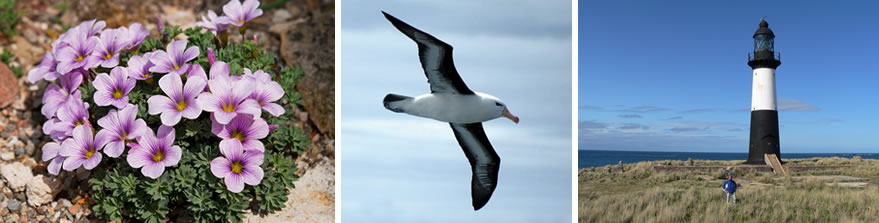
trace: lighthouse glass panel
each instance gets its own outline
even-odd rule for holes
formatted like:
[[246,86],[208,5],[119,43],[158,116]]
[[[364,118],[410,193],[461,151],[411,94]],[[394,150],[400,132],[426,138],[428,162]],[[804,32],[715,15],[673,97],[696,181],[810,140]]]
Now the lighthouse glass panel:
[[765,50],[774,51],[774,40],[766,34],[760,34],[755,37],[755,51],[760,51]]

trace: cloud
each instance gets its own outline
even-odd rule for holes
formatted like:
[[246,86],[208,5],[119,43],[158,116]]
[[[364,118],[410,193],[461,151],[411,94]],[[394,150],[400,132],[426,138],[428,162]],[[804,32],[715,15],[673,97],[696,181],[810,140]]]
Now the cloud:
[[671,117],[664,120],[679,120],[683,118],[682,116],[673,116],[675,117]]
[[811,103],[794,99],[786,98],[779,98],[778,103],[778,110],[781,111],[820,111],[821,109],[817,106]]
[[731,128],[726,131],[735,132],[741,132],[745,130],[741,128]]
[[649,126],[639,124],[635,123],[625,123],[621,126],[616,128],[626,130],[637,129],[641,129],[645,130],[649,129]]
[[642,116],[637,114],[621,114],[617,117],[624,118],[642,118]]
[[667,129],[668,130],[674,132],[689,132],[706,131],[710,129],[709,125],[704,128],[688,127],[675,127]]
[[600,111],[604,110],[604,108],[599,106],[585,105],[580,105],[578,108],[582,110],[587,110]]
[[591,121],[580,121],[578,124],[578,129],[603,129],[608,127],[608,124],[606,123]]
[[681,111],[678,113],[697,113],[712,112],[716,111],[716,109],[706,108],[701,108],[699,109],[693,109]]
[[641,105],[643,106],[639,106],[618,110],[616,110],[620,112],[635,113],[644,113],[659,112],[668,111],[671,109],[656,106],[646,105]]

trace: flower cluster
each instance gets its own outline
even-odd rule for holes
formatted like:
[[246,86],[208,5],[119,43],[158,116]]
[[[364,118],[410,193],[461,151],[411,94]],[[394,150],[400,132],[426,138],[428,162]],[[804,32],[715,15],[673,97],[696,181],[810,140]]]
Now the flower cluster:
[[[221,140],[217,145],[221,154],[210,162],[210,171],[218,178],[223,179],[229,192],[242,192],[244,184],[258,185],[265,174],[260,166],[264,160],[265,147],[262,142],[276,126],[271,126],[262,118],[263,112],[276,118],[285,112],[283,107],[275,103],[285,95],[283,88],[262,70],[243,69],[244,74],[232,74],[227,63],[217,60],[213,49],[208,48],[205,56],[210,60],[209,73],[199,63],[190,63],[202,53],[198,46],[189,46],[186,40],[172,40],[162,49],[141,53],[138,48],[151,33],[136,22],[127,27],[106,29],[106,22],[90,20],[70,29],[51,44],[52,48],[46,52],[42,62],[27,75],[30,82],[44,80],[58,82],[49,84],[43,98],[42,114],[48,119],[43,126],[43,132],[54,140],[44,145],[42,160],[49,162],[48,171],[57,175],[61,169],[71,171],[81,167],[91,170],[100,164],[103,157],[118,158],[124,154],[129,167],[141,170],[142,175],[155,180],[164,173],[165,168],[177,165],[184,153],[180,145],[175,145],[176,132],[174,127],[187,120],[211,119],[211,132]],[[233,0],[223,7],[225,15],[219,17],[212,11],[207,13],[211,19],[198,23],[212,32],[224,32],[227,26],[244,27],[246,22],[262,14],[257,0],[247,0],[243,3]],[[138,117],[139,107],[128,98],[139,84],[155,88],[156,79],[162,94],[147,95],[146,110],[149,115],[158,115],[161,124],[154,133],[146,121],[149,117]],[[97,120],[97,127],[90,121],[95,109],[104,107],[109,111]],[[94,91],[81,90],[80,86],[93,87]]]

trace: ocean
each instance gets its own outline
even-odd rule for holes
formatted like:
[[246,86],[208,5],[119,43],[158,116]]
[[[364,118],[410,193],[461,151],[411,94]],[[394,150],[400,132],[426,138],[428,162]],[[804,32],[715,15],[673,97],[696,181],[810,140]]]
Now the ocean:
[[[616,164],[620,161],[624,163],[634,163],[643,161],[664,160],[686,160],[690,158],[702,160],[747,160],[748,153],[724,153],[702,152],[666,152],[644,151],[612,151],[590,150],[578,150],[578,168],[584,168],[602,166]],[[869,153],[781,153],[782,159],[787,158],[801,158],[824,157],[841,157],[850,158],[855,156],[859,156],[870,159],[879,159],[879,154]]]

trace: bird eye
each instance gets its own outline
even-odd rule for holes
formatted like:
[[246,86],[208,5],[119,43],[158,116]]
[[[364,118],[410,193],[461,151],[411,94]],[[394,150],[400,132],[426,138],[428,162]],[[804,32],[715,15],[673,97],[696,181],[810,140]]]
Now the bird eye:
[[503,106],[501,103],[497,102],[496,101],[496,105],[499,106]]

